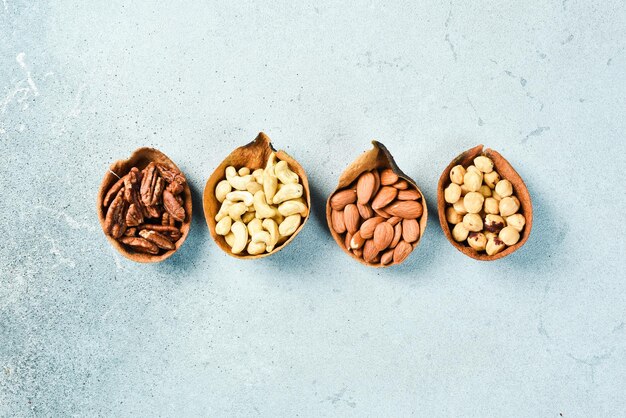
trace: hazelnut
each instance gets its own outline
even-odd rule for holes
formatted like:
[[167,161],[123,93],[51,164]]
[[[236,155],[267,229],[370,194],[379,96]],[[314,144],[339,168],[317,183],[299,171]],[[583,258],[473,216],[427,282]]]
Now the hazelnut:
[[491,173],[493,170],[493,163],[491,159],[487,157],[483,156],[479,156],[474,159],[474,164],[477,169],[484,173]]
[[464,214],[468,213],[465,207],[464,203],[464,199],[460,199],[452,205],[455,211],[461,215],[466,215]]
[[445,189],[444,193],[446,202],[453,204],[454,203],[458,201],[461,196],[461,188],[458,184],[452,183]]
[[503,229],[506,225],[505,220],[501,216],[492,214],[485,215],[484,227],[485,231],[496,233],[499,233],[501,229]]
[[482,219],[479,214],[473,213],[467,213],[463,218],[463,225],[468,231],[475,232],[480,232],[483,228],[483,223]]
[[[470,192],[463,198],[463,202],[466,210],[470,213],[479,213],[482,208],[484,200],[484,196],[477,192]],[[473,174],[472,172],[467,174]]]
[[[500,201],[499,206],[500,213],[503,217],[507,217],[514,214],[519,210],[520,204],[518,198],[514,197],[505,197]],[[467,208],[467,202],[466,205]]]
[[498,182],[495,187],[495,190],[501,198],[507,197],[512,195],[513,191],[512,185],[509,180],[503,179]]
[[507,226],[500,231],[498,238],[507,245],[511,246],[515,244],[519,241],[520,237],[519,232],[515,228],[511,226]]
[[487,239],[486,235],[480,232],[470,232],[467,239],[469,246],[478,251],[484,251],[486,247]]
[[486,253],[491,256],[496,254],[503,250],[506,246],[504,242],[497,237],[492,237],[487,240],[486,249]]
[[460,185],[463,183],[464,176],[466,172],[465,168],[461,165],[456,165],[458,166],[453,167],[450,172],[450,178],[451,182]]
[[496,185],[500,180],[500,178],[499,174],[495,171],[490,171],[492,172],[486,173],[483,176],[483,181],[490,189],[494,189]]
[[463,223],[459,223],[457,224],[456,224],[452,231],[452,235],[454,239],[458,242],[461,242],[467,239],[469,232],[464,226]]
[[507,226],[510,226],[516,229],[517,231],[521,232],[525,224],[525,217],[521,214],[517,213],[506,218]]
[[448,222],[455,225],[462,222],[463,220],[463,215],[455,211],[456,210],[452,207],[448,207],[446,210],[446,218]]
[[491,197],[487,197],[485,200],[484,205],[484,210],[486,214],[499,214],[499,203],[495,198]]
[[485,231],[484,234],[487,240],[492,239],[490,238],[495,238],[499,235],[497,233]]
[[461,196],[464,196],[472,190],[467,189],[469,188],[464,184],[462,184],[461,186],[460,184],[461,190]]
[[490,197],[491,197],[492,193],[491,189],[486,185],[483,184],[480,188],[479,191],[485,198]]
[[469,168],[464,177],[464,184],[469,191],[474,192],[479,190],[482,183],[482,176],[475,171],[469,171]]
[[495,190],[492,190],[492,194],[491,198],[492,197],[499,202],[502,198]]

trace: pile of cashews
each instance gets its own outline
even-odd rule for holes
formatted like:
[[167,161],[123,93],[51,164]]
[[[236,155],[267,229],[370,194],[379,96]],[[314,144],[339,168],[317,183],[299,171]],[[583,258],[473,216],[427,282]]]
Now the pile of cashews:
[[215,217],[216,224],[215,230],[218,235],[223,235],[233,254],[240,254],[245,252],[249,255],[257,255],[271,252],[286,241],[298,228],[309,209],[303,197],[303,188],[297,173],[291,171],[286,161],[277,161],[275,153],[271,153],[264,169],[251,170],[246,167],[236,168],[229,165],[225,170],[225,179],[218,183],[215,190],[215,195],[221,206]]

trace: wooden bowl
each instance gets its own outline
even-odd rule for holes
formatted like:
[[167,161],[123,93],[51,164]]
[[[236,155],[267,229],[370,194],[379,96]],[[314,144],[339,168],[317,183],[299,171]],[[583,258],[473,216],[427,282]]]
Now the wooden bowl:
[[[525,184],[520,176],[506,159],[496,151],[488,148],[483,150],[484,145],[479,145],[462,153],[453,160],[449,164],[443,172],[438,183],[438,212],[440,225],[448,241],[457,249],[464,254],[472,258],[483,261],[493,261],[508,256],[522,247],[529,237],[532,228],[533,214],[531,197]],[[521,233],[519,242],[494,255],[490,256],[485,253],[476,251],[468,245],[455,241],[445,215],[447,204],[444,197],[444,190],[451,183],[450,172],[454,166],[459,165],[466,167],[473,164],[473,159],[482,155],[488,157],[493,161],[494,170],[498,172],[501,178],[509,180],[513,186],[514,194],[519,199],[520,205],[519,213],[523,214],[526,223]]]
[[421,197],[421,201],[423,208],[423,212],[420,218],[419,223],[420,228],[418,240],[412,243],[413,251],[421,241],[427,225],[427,206],[425,198],[423,194],[414,181],[401,170],[388,150],[383,144],[377,141],[372,141],[373,148],[365,152],[352,162],[340,176],[337,187],[329,196],[326,203],[326,218],[329,229],[332,236],[342,250],[356,260],[365,265],[378,268],[387,267],[394,265],[393,261],[389,264],[384,265],[380,263],[375,264],[369,263],[346,248],[344,234],[340,234],[335,231],[332,226],[332,216],[331,199],[335,193],[343,189],[349,188],[359,177],[362,173],[376,169],[383,169],[390,168],[399,178],[408,182],[409,186],[418,191]]
[[175,242],[175,249],[156,255],[137,252],[130,249],[109,235],[104,229],[106,215],[106,211],[103,203],[106,195],[111,186],[128,173],[132,167],[137,167],[140,171],[152,162],[158,163],[177,170],[181,171],[171,159],[155,148],[142,147],[134,151],[128,159],[115,161],[109,168],[104,177],[100,186],[97,197],[97,211],[99,220],[106,237],[114,248],[125,257],[131,260],[142,263],[151,263],[163,261],[173,255],[183,244],[188,234],[191,225],[192,213],[192,203],[191,192],[187,181],[185,182],[183,190],[181,194],[184,200],[183,205],[186,213],[186,217],[180,229],[181,233],[181,237]]
[[[241,259],[256,259],[269,256],[281,250],[291,243],[303,228],[310,216],[311,206],[310,190],[306,172],[298,162],[285,152],[281,150],[277,151],[272,147],[270,138],[264,133],[260,132],[254,141],[237,148],[227,156],[215,170],[206,183],[203,195],[203,205],[205,218],[212,238],[223,251],[233,257]],[[246,253],[238,254],[232,254],[230,246],[225,242],[225,237],[217,234],[215,230],[216,224],[215,217],[221,205],[215,196],[215,188],[220,181],[225,179],[225,167],[232,166],[239,168],[246,166],[252,171],[260,168],[264,168],[271,152],[275,152],[278,161],[282,160],[287,162],[290,169],[298,175],[304,191],[303,196],[309,209],[306,216],[302,218],[300,225],[292,235],[283,243],[275,247],[273,251],[255,255],[250,255]]]

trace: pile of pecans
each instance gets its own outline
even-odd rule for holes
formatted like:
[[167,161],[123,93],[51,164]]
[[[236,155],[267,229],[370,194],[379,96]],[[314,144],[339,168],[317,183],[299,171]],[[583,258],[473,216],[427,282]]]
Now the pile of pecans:
[[180,228],[185,221],[186,216],[182,194],[186,180],[184,176],[180,171],[152,161],[141,171],[135,166],[124,176],[117,181],[108,191],[103,201],[103,205],[106,210],[104,229],[107,234],[132,250],[137,252],[155,255],[175,249],[175,244],[182,236]]
[[444,189],[444,198],[448,205],[445,212],[447,222],[454,226],[452,230],[452,236],[456,242],[464,242],[478,252],[485,251],[487,255],[495,255],[509,246],[515,245],[520,239],[520,234],[525,226],[525,219],[523,214],[519,213],[520,203],[517,197],[513,194],[513,186],[509,180],[501,179],[500,175],[494,169],[493,161],[485,156],[478,156],[473,160],[474,164],[466,168],[461,165],[454,166],[450,172],[450,184]]
[[277,160],[276,154],[271,152],[264,169],[260,168],[253,171],[246,167],[227,166],[224,173],[225,178],[217,184],[214,192],[216,198],[221,205],[215,217],[215,233],[223,236],[232,253],[253,256],[274,252],[296,232],[308,214],[309,208],[304,195],[304,189],[298,174],[291,170],[287,162],[283,160]]
[[420,229],[419,220],[423,213],[421,193],[410,183],[400,177],[390,168],[376,169],[364,172],[348,187],[334,193],[330,199],[331,215],[331,228],[344,239],[345,248],[355,256],[368,264],[381,266],[401,263],[412,252],[420,237]]

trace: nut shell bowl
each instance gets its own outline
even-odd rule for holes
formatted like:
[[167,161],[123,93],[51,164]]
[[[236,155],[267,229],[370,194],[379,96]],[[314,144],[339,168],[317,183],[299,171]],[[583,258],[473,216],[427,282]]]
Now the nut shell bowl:
[[[525,184],[520,176],[508,161],[496,151],[488,148],[484,149],[484,145],[479,145],[462,153],[449,163],[441,175],[438,184],[438,212],[440,225],[448,241],[458,250],[469,257],[483,261],[493,261],[508,256],[523,246],[528,239],[532,228],[533,212],[531,197]],[[454,166],[459,165],[466,167],[472,164],[474,159],[482,155],[488,157],[493,161],[494,169],[500,174],[501,178],[509,180],[513,186],[514,193],[519,200],[520,204],[519,212],[524,216],[526,222],[518,242],[500,252],[490,256],[485,253],[479,252],[469,246],[454,240],[451,229],[447,221],[445,212],[447,204],[445,200],[444,190],[451,183],[450,172]]]
[[[203,205],[205,218],[212,238],[221,249],[232,257],[243,259],[256,259],[269,256],[281,250],[291,243],[303,228],[310,216],[311,208],[311,200],[308,180],[305,170],[295,159],[282,150],[277,151],[272,147],[270,138],[264,133],[260,132],[254,141],[237,148],[229,154],[215,170],[207,181],[203,192]],[[252,171],[260,168],[264,168],[269,157],[272,152],[276,152],[276,158],[280,161],[286,161],[290,169],[298,175],[303,188],[303,197],[309,209],[296,230],[286,241],[276,247],[270,252],[254,255],[245,253],[235,254],[231,252],[231,248],[226,242],[225,237],[216,233],[216,224],[215,217],[221,205],[215,195],[215,190],[218,183],[225,178],[225,170],[227,166],[242,167],[247,167]]]
[[151,263],[163,261],[171,256],[182,246],[189,232],[192,216],[192,203],[191,192],[187,181],[185,182],[183,190],[181,194],[186,215],[185,220],[180,228],[181,236],[175,243],[175,248],[158,255],[136,252],[130,249],[115,239],[108,235],[104,229],[106,214],[106,209],[103,204],[107,192],[118,180],[129,172],[132,167],[137,167],[140,171],[152,162],[158,163],[182,172],[170,158],[160,151],[153,148],[143,147],[134,151],[128,159],[115,161],[109,168],[105,174],[99,189],[97,197],[97,212],[100,223],[107,238],[113,247],[125,257],[131,260],[142,263]]

